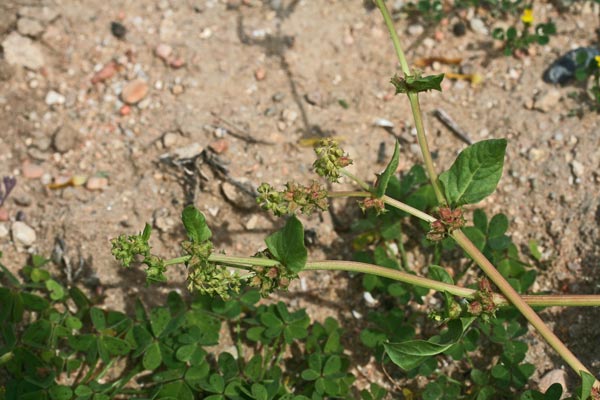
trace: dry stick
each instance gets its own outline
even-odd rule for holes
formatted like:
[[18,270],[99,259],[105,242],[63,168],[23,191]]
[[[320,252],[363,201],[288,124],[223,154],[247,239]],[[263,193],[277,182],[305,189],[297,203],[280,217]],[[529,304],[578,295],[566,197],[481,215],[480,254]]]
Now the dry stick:
[[469,135],[469,134],[460,127],[444,110],[438,108],[433,112],[434,116],[438,118],[447,128],[459,138],[463,141],[469,145],[474,144]]
[[[506,280],[487,259],[459,229],[451,234],[457,243],[466,251],[500,290],[538,331],[569,365],[581,376],[581,370],[593,375],[545,324],[529,305],[525,302]],[[420,145],[426,168],[437,198],[440,204],[445,204],[446,200],[442,193],[428,148],[426,137],[423,127],[422,116],[418,99],[418,94],[409,92],[408,96],[412,109]],[[388,29],[404,74],[409,75],[410,71],[391,18],[386,6],[384,0],[375,0]],[[595,385],[600,383],[596,380]]]

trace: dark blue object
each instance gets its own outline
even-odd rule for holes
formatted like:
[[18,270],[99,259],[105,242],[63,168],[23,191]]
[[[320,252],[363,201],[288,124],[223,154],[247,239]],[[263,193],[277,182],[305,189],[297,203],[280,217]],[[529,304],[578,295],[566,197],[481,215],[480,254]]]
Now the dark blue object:
[[[592,47],[581,47],[576,49],[575,49],[568,52],[556,60],[543,74],[543,79],[546,83],[561,84],[561,85],[567,83],[575,78],[575,73],[578,67],[587,67],[592,60],[597,56],[600,55],[600,50]],[[577,59],[580,52],[586,55],[584,63],[578,64]]]

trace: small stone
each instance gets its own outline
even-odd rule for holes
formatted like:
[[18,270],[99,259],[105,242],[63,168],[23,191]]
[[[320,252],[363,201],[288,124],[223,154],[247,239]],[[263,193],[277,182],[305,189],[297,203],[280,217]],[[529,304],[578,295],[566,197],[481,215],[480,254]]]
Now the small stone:
[[131,112],[131,106],[127,105],[123,105],[119,110],[119,114],[122,116],[126,116],[130,114]]
[[322,96],[320,91],[312,91],[314,92],[307,93],[305,96],[306,101],[310,104],[316,106],[320,106],[322,101]]
[[105,177],[93,176],[88,179],[86,184],[86,188],[89,190],[101,190],[105,189],[108,185],[108,179]]
[[558,103],[560,101],[561,95],[560,91],[556,89],[552,89],[548,91],[540,94],[535,100],[534,107],[538,110],[546,113],[553,109]]
[[47,94],[45,98],[45,100],[46,104],[50,106],[57,105],[61,105],[65,103],[66,99],[63,95],[53,90],[50,90]]
[[77,145],[79,138],[79,133],[71,124],[66,124],[61,127],[56,133],[53,138],[52,144],[56,151],[60,153],[65,153],[73,149]]
[[7,81],[11,79],[14,74],[14,67],[7,62],[6,60],[2,59],[0,59],[0,81]]
[[165,148],[170,148],[177,144],[180,138],[179,134],[175,132],[167,132],[163,137],[163,144]]
[[288,109],[284,109],[282,113],[282,118],[288,125],[292,125],[296,120],[298,116],[298,114],[296,111]]
[[44,28],[40,22],[34,19],[26,18],[20,18],[17,22],[17,29],[19,33],[25,36],[36,37],[43,33]]
[[155,49],[155,55],[161,59],[166,62],[169,58],[173,51],[172,47],[166,44],[159,44]]
[[272,96],[272,100],[275,102],[281,102],[285,97],[285,95],[283,93],[279,92],[277,93],[276,93]]
[[169,59],[168,63],[171,68],[178,69],[184,66],[185,64],[185,59],[181,57],[175,57]]
[[195,157],[202,153],[204,149],[199,143],[195,142],[187,146],[178,148],[173,152],[177,159],[190,159]]
[[3,207],[0,207],[0,221],[8,221],[10,217],[7,209]]
[[210,144],[209,146],[211,150],[213,150],[216,154],[220,154],[226,152],[229,146],[229,142],[225,139],[218,139]]
[[226,200],[236,207],[245,210],[249,210],[255,208],[256,204],[255,198],[245,191],[239,188],[239,187],[228,182],[223,182],[221,185],[221,190]]
[[10,232],[8,228],[5,223],[0,223],[0,239],[7,238]]
[[559,383],[562,387],[564,394],[567,390],[566,380],[567,378],[567,372],[561,369],[555,369],[546,373],[540,380],[538,384],[538,389],[543,392],[546,392],[551,385],[555,383]]
[[266,77],[266,70],[262,67],[260,67],[256,69],[254,73],[255,78],[257,81],[261,81],[265,79]]
[[424,30],[425,30],[423,26],[419,24],[413,24],[408,27],[407,31],[410,36],[417,36],[423,34]]
[[149,88],[148,84],[144,80],[140,79],[136,79],[129,82],[123,87],[121,94],[121,100],[130,105],[136,104],[144,98],[148,94]]
[[116,38],[120,39],[124,39],[125,35],[126,35],[127,31],[126,27],[124,25],[117,21],[112,21],[110,27],[111,32]]
[[28,38],[20,35],[16,32],[12,32],[2,43],[2,47],[4,50],[4,57],[9,64],[24,66],[25,67],[32,70],[36,70],[44,66],[45,63],[43,54],[38,45]]
[[117,71],[117,65],[113,60],[102,67],[99,71],[95,73],[91,80],[92,84],[95,84],[109,79],[114,76]]
[[572,171],[575,176],[575,177],[579,178],[583,177],[584,173],[585,173],[585,169],[584,165],[580,162],[576,160],[574,160],[570,163]]
[[171,217],[169,209],[163,207],[163,208],[156,209],[153,213],[153,223],[156,228],[161,232],[165,233],[171,231],[174,227],[176,225],[176,221]]
[[436,43],[435,40],[429,37],[428,37],[423,40],[423,44],[426,48],[431,49],[435,46]]
[[485,25],[485,24],[481,19],[477,18],[472,18],[469,22],[470,27],[472,31],[481,35],[488,35],[488,29]]
[[45,6],[41,7],[31,6],[24,6],[19,9],[18,14],[20,17],[24,17],[37,20],[45,23],[49,23],[55,20],[60,14],[57,9]]
[[462,22],[458,22],[454,24],[452,30],[454,35],[458,37],[464,36],[466,32],[466,27],[464,23]]
[[248,220],[245,225],[246,230],[248,230],[250,231],[256,228],[258,221],[258,215],[254,214]]
[[18,247],[30,247],[35,243],[36,239],[36,234],[35,230],[22,221],[17,221],[12,224],[11,231],[12,235],[12,239]]
[[175,95],[179,95],[183,93],[184,91],[184,87],[180,84],[175,84],[171,89],[172,94]]
[[41,166],[27,162],[25,162],[22,167],[22,174],[25,178],[30,179],[39,179],[44,174],[45,170]]

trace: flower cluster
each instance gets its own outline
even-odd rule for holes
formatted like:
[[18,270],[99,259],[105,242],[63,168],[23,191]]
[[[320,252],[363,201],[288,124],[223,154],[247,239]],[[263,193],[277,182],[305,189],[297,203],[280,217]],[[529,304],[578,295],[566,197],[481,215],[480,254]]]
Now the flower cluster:
[[212,296],[217,295],[225,300],[229,299],[231,291],[238,294],[241,286],[241,279],[238,273],[230,271],[228,269],[209,261],[209,257],[213,249],[213,244],[209,241],[200,242],[186,241],[181,244],[183,249],[191,258],[185,262],[189,270],[187,279],[188,285],[188,290],[193,291],[195,290],[203,294]]
[[331,182],[338,182],[341,175],[340,173],[340,169],[352,164],[352,160],[344,152],[336,141],[330,138],[320,140],[319,144],[315,147],[315,151],[317,158],[313,164],[313,168],[318,175],[327,179]]
[[123,235],[111,240],[112,247],[111,252],[112,254],[123,266],[128,267],[135,261],[138,256],[146,258],[150,256],[150,248],[146,232],[150,228],[147,224],[144,233],[136,235]]
[[260,290],[261,296],[266,297],[276,290],[286,290],[293,279],[297,278],[297,274],[288,271],[283,265],[280,264],[275,266],[269,267],[258,266],[254,267],[254,275],[249,281],[250,286],[256,287]]
[[468,310],[472,315],[478,316],[480,315],[484,318],[494,317],[498,306],[494,303],[493,294],[490,282],[486,278],[482,278],[479,283],[479,289],[475,295],[475,299],[469,303]]
[[455,229],[460,229],[466,222],[463,215],[463,211],[460,207],[454,210],[448,207],[440,207],[438,211],[439,218],[431,223],[430,230],[427,235],[428,240],[438,241],[444,238]]
[[380,215],[386,212],[384,200],[380,198],[369,197],[359,202],[359,206],[364,213],[369,209],[375,210],[376,214]]
[[261,184],[257,190],[259,194],[257,201],[263,209],[271,211],[274,215],[279,216],[291,214],[298,212],[309,215],[316,210],[323,211],[327,209],[328,205],[326,189],[316,181],[312,181],[310,185],[304,186],[293,182],[286,183],[285,190],[281,191],[277,191],[270,185],[266,183]]

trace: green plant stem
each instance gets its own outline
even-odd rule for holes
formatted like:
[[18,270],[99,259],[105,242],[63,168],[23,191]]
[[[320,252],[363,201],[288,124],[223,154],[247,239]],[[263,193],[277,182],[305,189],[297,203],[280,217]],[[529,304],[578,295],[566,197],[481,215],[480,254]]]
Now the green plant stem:
[[434,167],[425,132],[423,123],[422,114],[417,93],[408,93],[408,96],[415,123],[415,127],[417,132],[417,137],[427,172],[439,204],[445,204],[446,200],[441,189],[437,174]]
[[[371,274],[420,287],[432,289],[438,291],[444,291],[454,295],[468,299],[474,298],[477,292],[476,290],[449,284],[397,270],[366,263],[346,261],[325,260],[306,263],[303,271],[333,270]],[[521,297],[529,304],[537,307],[560,306],[600,306],[600,295],[573,295],[569,296],[559,295],[528,295]],[[238,257],[219,254],[213,254],[209,256],[209,261],[243,269],[249,269],[253,266],[275,266],[280,264],[278,260],[250,257]],[[494,294],[494,303],[500,307],[511,306],[511,301],[499,294]],[[164,265],[172,265],[186,262],[191,257],[183,256],[166,261]]]
[[370,190],[370,186],[365,182],[359,178],[357,177],[346,169],[342,168],[339,170],[341,174],[347,177],[355,182],[365,190],[368,191]]
[[529,305],[519,295],[491,263],[464,234],[461,230],[455,230],[451,235],[455,240],[473,259],[510,302],[514,305],[542,336],[579,376],[582,370],[592,375],[591,373],[548,327]]
[[[425,221],[430,223],[436,220],[436,218],[428,214],[406,204],[392,198],[388,196],[384,195],[382,198],[385,203],[390,205],[398,209]],[[334,198],[351,197],[368,197],[372,196],[372,193],[365,191],[332,191],[328,193],[328,197]]]
[[[469,254],[507,298],[526,318],[573,369],[580,375],[580,371],[590,372],[545,324],[528,304],[517,293],[491,263],[460,230],[452,232],[452,236],[468,255]],[[417,135],[428,174],[439,203],[444,204],[445,200],[440,187],[428,147],[417,93],[408,93],[417,131]],[[400,47],[399,39],[386,6],[384,0],[374,0],[381,12],[390,34],[405,75],[408,68],[404,55]]]
[[[408,96],[414,118],[418,141],[424,159],[425,167],[434,190],[437,199],[440,204],[445,204],[445,198],[443,194],[433,165],[433,161],[430,154],[422,120],[419,101],[417,93],[408,93]],[[411,75],[407,61],[401,46],[399,37],[394,26],[393,21],[385,4],[384,0],[374,0],[381,13],[392,40],[395,51],[405,77]]]
[[375,2],[380,11],[382,15],[387,28],[390,34],[393,44],[395,50],[402,70],[405,76],[410,75],[410,69],[403,51],[390,14],[385,4],[384,0],[375,0]]

